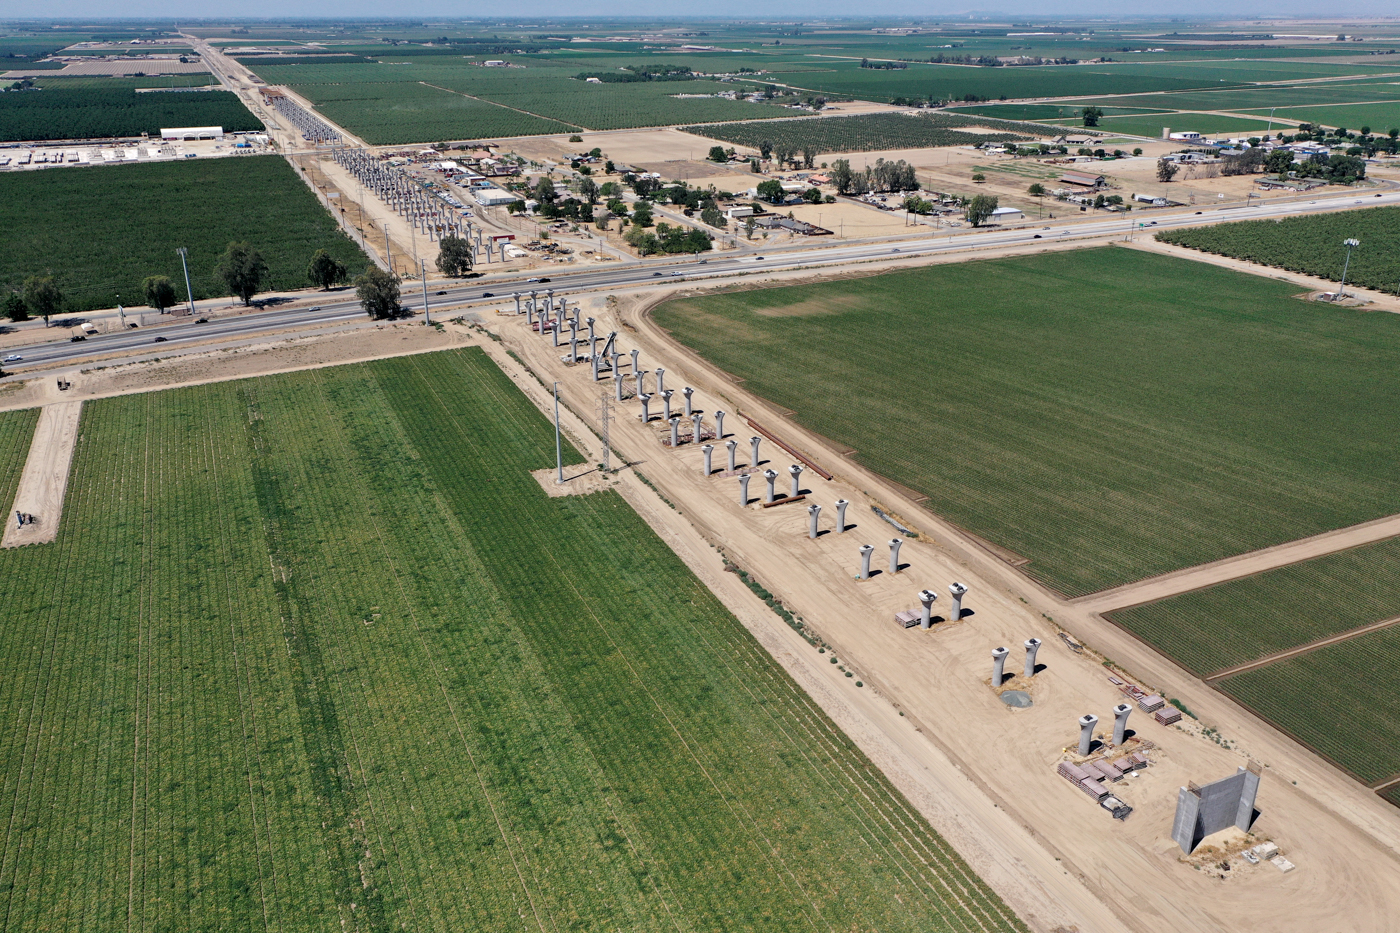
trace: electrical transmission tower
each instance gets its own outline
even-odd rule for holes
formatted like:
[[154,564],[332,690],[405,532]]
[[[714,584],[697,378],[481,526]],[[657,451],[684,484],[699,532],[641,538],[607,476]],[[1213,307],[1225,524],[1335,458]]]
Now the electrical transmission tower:
[[604,472],[610,472],[610,424],[613,419],[613,401],[611,395],[605,391],[599,396],[598,409],[600,420],[603,451],[602,467]]

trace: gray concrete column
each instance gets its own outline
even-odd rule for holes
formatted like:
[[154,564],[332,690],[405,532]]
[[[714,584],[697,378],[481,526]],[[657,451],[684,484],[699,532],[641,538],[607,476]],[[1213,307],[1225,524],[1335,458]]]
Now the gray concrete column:
[[[521,294],[517,292],[512,295],[514,299],[516,307],[516,315],[520,314],[522,310],[521,305]],[[530,323],[533,324],[533,313],[530,316]]]
[[[568,325],[571,331],[571,335],[577,335],[579,328],[577,322],[572,320],[568,320]],[[564,320],[561,317],[560,320]]]
[[537,290],[529,290],[530,300],[529,298],[531,307],[535,308],[537,312],[540,310],[537,300]]
[[650,417],[649,406],[652,396],[648,394],[640,394],[639,397],[642,407],[642,420],[644,424],[649,423]]
[[800,475],[804,469],[800,465],[794,464],[789,466],[789,471],[791,478],[791,496],[796,498],[800,493]]
[[1041,640],[1033,637],[1024,642],[1025,652],[1026,650],[1024,672],[1026,678],[1032,678],[1035,673],[1037,651],[1041,644]]
[[633,373],[640,375],[639,362],[639,349],[633,349],[629,352],[630,354]]
[[922,605],[922,609],[920,625],[921,629],[928,630],[931,626],[931,611],[933,604],[938,597],[936,593],[928,589],[920,590],[918,595]]
[[1098,721],[1098,717],[1092,714],[1085,714],[1079,718],[1080,734],[1078,749],[1078,755],[1087,756],[1092,746],[1094,729]]
[[553,324],[551,331],[553,340],[553,344],[556,348],[560,346],[560,333],[561,329],[557,320]]
[[707,444],[702,447],[704,458],[704,475],[708,477],[712,474],[712,454],[714,449],[713,445]]
[[685,416],[689,417],[693,414],[692,399],[694,391],[693,387],[685,386],[682,391],[684,398],[684,408]]
[[725,444],[727,451],[727,468],[728,472],[733,473],[737,469],[736,462],[736,455],[737,441],[730,439]]
[[959,621],[961,617],[962,607],[962,598],[968,592],[968,588],[964,585],[955,581],[948,587],[952,598],[949,617],[951,621]]
[[644,372],[635,370],[636,393],[639,397],[643,394],[644,388]]
[[751,478],[751,474],[742,474],[739,476],[740,494],[740,501],[742,506],[746,507],[749,503],[749,495],[748,490],[749,482]]
[[837,510],[837,533],[844,533],[847,527],[846,522],[846,510],[849,504],[848,500],[840,499],[835,503]]
[[860,551],[861,559],[861,571],[858,579],[862,580],[866,580],[870,579],[870,567],[871,555],[874,549],[872,545],[861,545]]
[[668,419],[670,423],[671,431],[671,447],[674,449],[679,447],[679,432],[678,428],[680,420],[678,416],[673,416]]
[[1119,703],[1114,708],[1115,719],[1112,744],[1116,746],[1122,745],[1124,741],[1127,722],[1132,709],[1131,705]]
[[577,304],[573,310],[572,318],[576,326],[578,324],[580,315],[580,310]]
[[615,400],[619,402],[623,402],[623,377],[620,371],[614,370],[615,390]]
[[702,439],[703,423],[703,414],[697,412],[693,417],[693,439],[695,443],[699,443]]
[[723,427],[723,420],[726,413],[722,410],[716,410],[714,414],[716,421],[716,438],[721,440],[724,438]]
[[610,361],[611,370],[615,373],[619,372],[619,361],[621,354],[615,350],[614,351],[611,356]]
[[1006,647],[996,647],[992,653],[993,663],[992,686],[998,687],[1004,682],[1004,663],[1009,651]]
[[664,406],[664,412],[663,419],[668,421],[671,420],[671,396],[675,390],[666,390],[661,393]]
[[808,507],[809,523],[809,538],[814,540],[818,538],[819,530],[819,516],[822,509],[819,505],[813,504]]
[[554,291],[552,288],[546,290],[547,297],[546,298],[546,306],[552,309],[555,309],[554,296]]
[[751,457],[749,467],[756,467],[759,463],[759,453],[761,438],[757,436],[750,437],[751,451]]
[[595,318],[590,317],[586,319],[586,324],[588,328],[588,338],[591,344],[595,339]]
[[898,538],[893,538],[889,541],[890,555],[890,574],[897,574],[899,571],[899,565],[898,560],[900,547],[902,544],[902,539]]
[[774,471],[770,469],[765,471],[763,475],[767,484],[765,499],[766,504],[774,502],[776,497],[775,490],[775,484],[778,474]]
[[570,356],[570,363],[572,364],[577,362],[578,351],[577,353],[578,345],[577,337],[571,337],[570,342],[571,351]]
[[656,391],[659,392],[664,392],[664,380],[665,370],[659,367],[656,371],[657,384]]

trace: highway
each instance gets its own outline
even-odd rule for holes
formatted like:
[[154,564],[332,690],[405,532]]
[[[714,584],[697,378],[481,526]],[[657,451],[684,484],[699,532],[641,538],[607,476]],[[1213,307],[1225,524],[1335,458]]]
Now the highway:
[[[1158,230],[1236,220],[1277,218],[1366,207],[1400,205],[1400,191],[1340,195],[1224,207],[1117,214],[1102,220],[944,233],[842,246],[800,243],[754,255],[728,256],[712,253],[680,260],[664,259],[616,267],[552,273],[548,283],[530,283],[526,273],[486,276],[430,294],[430,308],[457,309],[471,305],[512,306],[511,294],[553,288],[557,296],[610,288],[721,279],[801,268],[821,268],[883,259],[906,258],[1025,245],[1041,239],[1051,242],[1119,236],[1148,236]],[[50,331],[48,339],[5,349],[24,358],[21,362],[3,364],[6,370],[16,373],[134,350],[152,350],[156,336],[165,337],[160,349],[178,349],[180,345],[251,336],[278,330],[367,319],[353,293],[347,292],[314,308],[271,310],[198,323],[178,318],[157,327],[95,335],[82,342],[69,342],[67,329]],[[411,280],[403,282],[403,302],[421,313],[421,294]]]

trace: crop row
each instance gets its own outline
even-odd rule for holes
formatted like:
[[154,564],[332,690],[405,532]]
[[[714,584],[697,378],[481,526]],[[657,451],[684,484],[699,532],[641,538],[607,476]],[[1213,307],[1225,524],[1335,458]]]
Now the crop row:
[[137,93],[133,87],[69,87],[60,79],[50,79],[41,90],[0,94],[0,142],[140,136],[144,133],[158,138],[163,126],[221,126],[228,132],[262,130],[262,125],[232,92],[222,91]]
[[1351,251],[1350,263],[1346,270],[1348,283],[1400,294],[1400,208],[1388,207],[1295,217],[1282,220],[1247,221],[1158,233],[1159,241],[1339,281],[1349,254],[1343,240],[1357,238],[1361,245]]
[[[684,131],[756,149],[766,142],[778,147],[786,146],[796,152],[810,146],[822,154],[947,146],[962,146],[988,142],[1003,142],[1047,135],[1047,128],[1036,124],[1009,122],[945,113],[911,115],[883,113],[842,117],[814,118],[773,122],[747,122],[681,127]],[[965,132],[970,127],[999,129],[1004,132]]]
[[[1385,410],[1398,378],[1390,361],[1400,345],[1400,326],[1393,317],[1329,310],[1322,314],[1294,299],[1291,286],[1183,260],[1087,250],[1057,257],[971,263],[868,277],[855,282],[764,289],[674,302],[657,309],[656,318],[679,339],[824,436],[855,449],[863,464],[928,496],[928,509],[1030,560],[1024,571],[1063,592],[1076,595],[1399,512],[1400,469],[1387,452],[1400,438]],[[938,333],[937,347],[910,337]]]
[[262,253],[269,267],[266,289],[307,287],[306,267],[315,250],[324,248],[357,274],[369,261],[322,207],[284,159],[270,156],[124,165],[91,170],[57,170],[0,174],[0,226],[8,232],[8,247],[0,255],[0,296],[21,288],[27,276],[52,274],[66,297],[68,310],[80,311],[115,306],[119,297],[127,306],[143,304],[141,282],[147,275],[167,275],[184,298],[184,276],[176,247],[187,247],[191,283],[196,299],[228,294],[217,272],[218,261],[230,241],[244,240]]

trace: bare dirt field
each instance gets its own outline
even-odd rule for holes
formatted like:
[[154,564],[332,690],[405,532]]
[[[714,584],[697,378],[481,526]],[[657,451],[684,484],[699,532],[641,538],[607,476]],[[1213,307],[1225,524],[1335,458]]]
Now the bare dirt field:
[[[42,408],[12,508],[6,516],[5,530],[0,545],[6,548],[52,542],[57,536],[74,447],[77,439],[82,402],[75,400],[48,404]],[[33,521],[20,526],[16,517],[17,511],[33,517]]]

